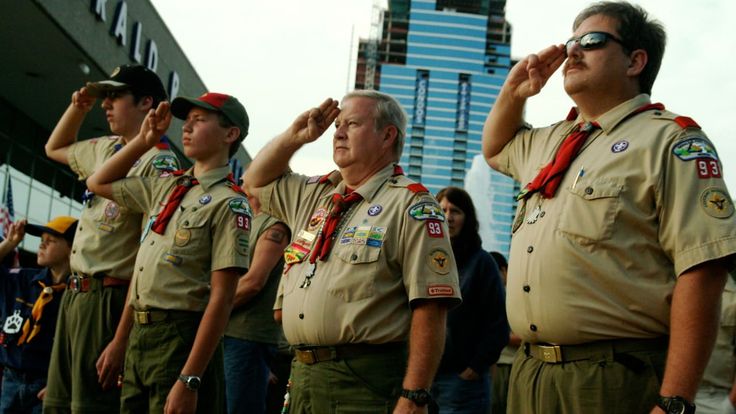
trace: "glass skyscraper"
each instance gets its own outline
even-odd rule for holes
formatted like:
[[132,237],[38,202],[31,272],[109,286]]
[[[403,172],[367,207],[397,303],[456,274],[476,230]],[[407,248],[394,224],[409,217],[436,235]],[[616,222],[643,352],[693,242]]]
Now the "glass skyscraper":
[[[505,1],[476,0],[390,0],[388,10],[384,11],[381,38],[361,40],[356,75],[356,88],[373,88],[392,95],[400,101],[410,118],[401,163],[409,177],[421,182],[434,193],[446,186],[466,187],[466,175],[475,156],[481,153],[481,134],[484,122],[511,67],[510,48],[511,28],[505,18]],[[508,218],[500,223],[494,219],[494,236],[502,240],[484,240],[484,245],[496,248],[507,255],[514,207],[513,197],[518,188],[509,178],[499,186],[498,177],[494,177],[481,200],[478,194],[473,194],[479,217],[484,215]]]

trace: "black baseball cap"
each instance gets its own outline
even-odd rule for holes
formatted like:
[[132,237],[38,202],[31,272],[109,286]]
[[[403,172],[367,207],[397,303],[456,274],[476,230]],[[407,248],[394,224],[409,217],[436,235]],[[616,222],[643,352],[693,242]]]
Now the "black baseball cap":
[[167,100],[167,95],[165,89],[160,79],[156,73],[142,65],[122,65],[114,69],[110,76],[110,79],[96,82],[88,82],[86,85],[89,94],[96,97],[103,97],[107,92],[128,90],[139,96],[150,96],[159,101]]

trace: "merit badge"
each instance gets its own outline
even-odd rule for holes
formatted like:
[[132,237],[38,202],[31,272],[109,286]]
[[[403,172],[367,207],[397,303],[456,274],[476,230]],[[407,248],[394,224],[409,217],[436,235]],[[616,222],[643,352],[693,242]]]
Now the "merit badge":
[[376,216],[382,212],[383,208],[381,205],[375,204],[377,205],[373,205],[368,208],[367,212],[369,216]]
[[191,238],[191,231],[188,229],[178,229],[175,234],[175,245],[181,247],[187,245]]
[[371,226],[360,226],[357,227],[353,236],[353,244],[360,245],[365,245],[367,242],[369,234],[371,230]]
[[443,284],[434,284],[428,286],[427,290],[428,296],[452,296],[454,293],[454,289],[452,286]]
[[353,241],[357,227],[353,226],[346,228],[346,229],[342,235],[340,240],[340,244],[343,245],[351,244]]
[[712,187],[711,186],[703,191],[700,196],[700,204],[706,213],[707,214],[713,217],[722,219],[730,217],[734,212],[734,206],[728,194],[723,190]]
[[444,235],[441,222],[438,220],[426,220],[426,227],[429,237],[436,238],[443,238]]
[[722,176],[720,165],[718,160],[712,159],[702,158],[696,159],[696,165],[698,177],[702,179],[709,178],[721,178]]
[[240,254],[244,256],[248,254],[249,243],[249,239],[247,235],[245,234],[240,234],[237,236],[236,243],[236,251]]
[[205,205],[209,203],[212,199],[212,196],[209,194],[204,194],[206,195],[202,195],[199,199],[199,203],[202,205]]
[[16,309],[12,315],[6,318],[3,328],[3,331],[8,334],[14,334],[20,331],[24,319],[20,315],[20,310]]
[[629,146],[629,142],[625,140],[622,140],[617,142],[612,145],[611,150],[614,153],[619,153],[625,151]]
[[119,206],[114,202],[111,201],[106,205],[104,215],[109,218],[112,219],[116,218],[119,214],[120,210]]
[[229,207],[234,213],[239,214],[244,214],[250,216],[252,216],[249,204],[245,198],[235,198],[229,201]]
[[179,166],[178,159],[171,155],[167,155],[159,155],[155,157],[152,161],[152,166],[158,170],[173,171],[177,170]]
[[372,227],[368,235],[368,239],[367,240],[366,245],[372,247],[381,247],[385,236],[386,228],[384,227]]
[[246,215],[242,214],[236,214],[236,227],[243,230],[248,231],[250,230],[250,217]]
[[289,265],[303,261],[308,253],[309,253],[309,249],[299,244],[295,241],[290,244],[284,251],[284,259],[286,264]]
[[710,142],[707,141],[703,138],[697,137],[684,140],[675,145],[673,149],[673,154],[683,161],[687,161],[702,158],[710,158],[718,161],[718,157],[715,149]]
[[176,266],[180,265],[183,261],[182,257],[174,255],[169,253],[165,253],[163,259],[163,260]]
[[437,249],[429,254],[428,259],[429,267],[435,272],[439,274],[445,274],[449,273],[450,269],[450,260],[447,253],[441,249]]
[[327,211],[324,207],[320,207],[314,212],[309,220],[307,230],[310,231],[315,231],[320,225],[324,221]]
[[446,221],[444,215],[440,207],[434,202],[421,202],[410,207],[409,214],[413,219],[418,220],[426,220],[433,219],[442,222]]

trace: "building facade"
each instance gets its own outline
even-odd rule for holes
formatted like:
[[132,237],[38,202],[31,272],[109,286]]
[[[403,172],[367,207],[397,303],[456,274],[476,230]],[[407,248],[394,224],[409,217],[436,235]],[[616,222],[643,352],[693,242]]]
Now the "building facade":
[[[360,41],[355,88],[373,88],[392,95],[400,101],[410,118],[401,163],[410,178],[420,181],[434,193],[446,186],[467,187],[466,177],[475,156],[481,154],[481,135],[484,122],[512,65],[510,54],[511,28],[505,18],[505,0],[390,0],[388,9],[382,15],[381,36]],[[491,245],[507,255],[513,217],[514,197],[519,185],[502,176],[494,175],[494,179],[487,182],[492,188],[472,194],[481,220],[486,215],[495,217],[493,236],[500,240],[484,240],[484,246]],[[478,194],[492,195],[490,205]]]
[[[162,80],[171,99],[179,95],[197,96],[206,91],[205,86],[150,1],[100,0],[32,0],[28,1],[6,1],[0,16],[0,43],[4,46],[0,56],[3,72],[0,78],[0,193],[7,204],[5,197],[11,187],[15,219],[26,218],[33,223],[44,223],[54,216],[67,215],[78,217],[82,207],[81,196],[85,187],[68,168],[45,158],[43,147],[50,133],[68,105],[73,92],[88,82],[105,79],[118,65],[138,63],[145,65],[157,73]],[[99,104],[88,115],[79,133],[80,140],[109,134],[108,126]],[[188,163],[181,151],[181,121],[174,119],[168,135],[181,160]],[[242,146],[230,163],[237,177],[251,159]],[[28,237],[21,246],[27,259],[24,264],[31,264],[39,242],[38,238]]]

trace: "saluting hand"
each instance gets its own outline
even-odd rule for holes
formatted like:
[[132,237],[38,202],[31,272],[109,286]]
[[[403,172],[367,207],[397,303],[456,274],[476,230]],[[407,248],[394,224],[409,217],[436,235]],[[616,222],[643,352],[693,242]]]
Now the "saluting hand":
[[27,220],[23,219],[11,224],[8,230],[7,238],[6,239],[13,247],[17,247],[22,241],[24,237],[25,233],[25,227]]
[[162,101],[155,110],[151,107],[143,122],[139,134],[144,140],[148,147],[152,147],[160,142],[161,137],[165,134],[171,122],[172,116],[170,109],[170,105],[167,101]]
[[526,99],[539,93],[553,73],[560,67],[566,58],[565,45],[553,45],[541,51],[537,54],[532,54],[519,61],[511,70],[504,85],[505,88],[509,88],[517,98]]
[[82,87],[82,88],[72,94],[72,105],[76,108],[84,112],[89,112],[92,108],[96,100],[96,97],[90,95],[88,92],[86,87]]
[[322,135],[333,123],[340,111],[337,101],[328,97],[319,107],[313,108],[305,112],[298,116],[289,129],[290,134],[296,142],[300,145],[314,141]]

